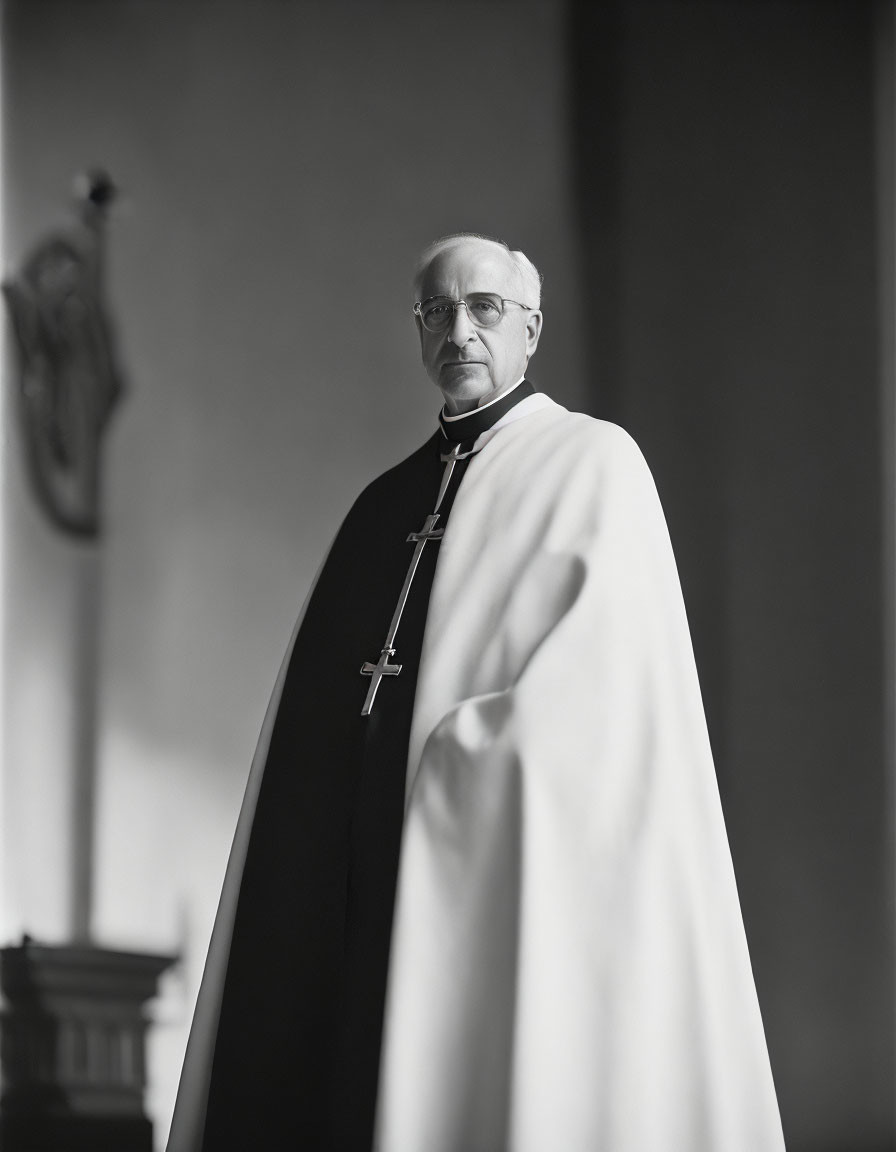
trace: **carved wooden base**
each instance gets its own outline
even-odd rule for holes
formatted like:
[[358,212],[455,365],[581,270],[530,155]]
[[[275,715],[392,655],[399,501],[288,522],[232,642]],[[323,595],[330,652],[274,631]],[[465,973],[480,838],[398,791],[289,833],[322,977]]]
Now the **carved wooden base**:
[[0,949],[0,986],[6,1004],[0,1018],[0,1066],[3,1075],[0,1102],[0,1149],[9,1152],[152,1152],[152,1128],[144,1112],[146,1004],[156,993],[158,976],[175,961],[173,957],[113,951],[83,945],[41,946],[26,939],[21,946]]

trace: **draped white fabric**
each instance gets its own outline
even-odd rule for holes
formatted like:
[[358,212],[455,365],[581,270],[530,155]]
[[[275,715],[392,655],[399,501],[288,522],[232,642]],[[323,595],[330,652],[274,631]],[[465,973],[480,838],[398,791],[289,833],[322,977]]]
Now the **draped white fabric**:
[[380,1152],[586,1152],[778,1152],[783,1140],[676,569],[653,480],[634,442],[617,427],[544,403],[500,429],[471,463],[447,525],[430,605],[409,751],[409,794],[393,939],[377,1126]]

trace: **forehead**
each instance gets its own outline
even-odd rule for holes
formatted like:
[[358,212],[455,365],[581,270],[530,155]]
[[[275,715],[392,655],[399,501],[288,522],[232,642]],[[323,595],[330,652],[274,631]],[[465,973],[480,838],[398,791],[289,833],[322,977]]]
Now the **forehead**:
[[506,294],[517,291],[520,280],[519,270],[508,252],[498,245],[480,241],[463,241],[438,253],[427,269],[421,284],[421,300],[436,295],[456,296],[478,291]]

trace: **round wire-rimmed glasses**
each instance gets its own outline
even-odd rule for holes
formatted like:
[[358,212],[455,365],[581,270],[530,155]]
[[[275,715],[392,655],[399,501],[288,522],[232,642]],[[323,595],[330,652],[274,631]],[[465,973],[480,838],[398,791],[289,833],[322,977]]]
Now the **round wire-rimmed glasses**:
[[419,317],[425,329],[431,332],[441,332],[446,330],[453,321],[456,309],[463,305],[471,322],[476,327],[488,328],[497,325],[504,315],[505,305],[512,304],[527,310],[531,310],[530,306],[492,293],[471,293],[458,300],[445,296],[438,296],[415,302],[413,309],[414,314]]

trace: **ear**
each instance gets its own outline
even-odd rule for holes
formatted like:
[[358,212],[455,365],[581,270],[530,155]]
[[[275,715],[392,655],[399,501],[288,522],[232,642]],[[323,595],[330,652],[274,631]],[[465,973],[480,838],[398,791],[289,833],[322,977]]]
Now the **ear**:
[[527,362],[534,355],[539,339],[542,327],[543,317],[541,311],[534,311],[528,316],[526,327],[526,344]]

